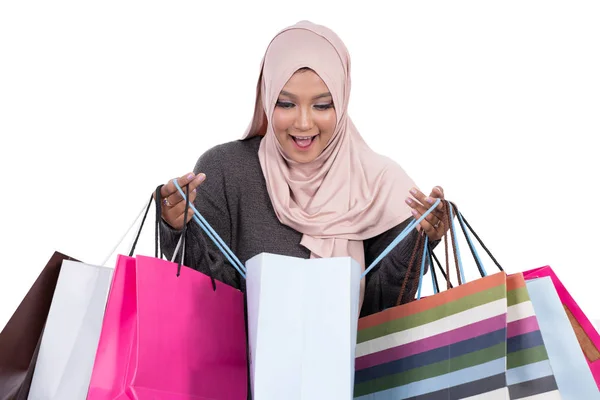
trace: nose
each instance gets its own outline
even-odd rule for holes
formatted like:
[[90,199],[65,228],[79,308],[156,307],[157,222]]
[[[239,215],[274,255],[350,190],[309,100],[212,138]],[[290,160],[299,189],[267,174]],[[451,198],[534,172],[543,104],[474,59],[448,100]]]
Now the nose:
[[300,131],[308,131],[312,129],[314,125],[311,111],[311,107],[298,107],[298,114],[295,121],[295,128]]

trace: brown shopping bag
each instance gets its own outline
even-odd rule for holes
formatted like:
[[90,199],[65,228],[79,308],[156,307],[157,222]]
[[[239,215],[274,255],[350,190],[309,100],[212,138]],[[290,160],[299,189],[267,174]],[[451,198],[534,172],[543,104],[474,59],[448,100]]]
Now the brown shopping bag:
[[63,260],[76,260],[59,252],[55,252],[50,259],[0,334],[0,400],[26,400],[28,396],[41,337],[49,310]]

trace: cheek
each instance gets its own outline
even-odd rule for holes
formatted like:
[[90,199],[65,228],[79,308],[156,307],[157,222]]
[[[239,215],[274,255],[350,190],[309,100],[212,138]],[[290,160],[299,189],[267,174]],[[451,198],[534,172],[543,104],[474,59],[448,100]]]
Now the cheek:
[[279,108],[276,108],[273,113],[273,128],[276,134],[285,134],[288,129],[290,128],[293,123],[294,119],[292,113],[288,112]]
[[331,135],[334,131],[337,123],[336,119],[337,119],[336,113],[334,109],[327,110],[329,111],[319,113],[317,118],[317,123],[322,134]]

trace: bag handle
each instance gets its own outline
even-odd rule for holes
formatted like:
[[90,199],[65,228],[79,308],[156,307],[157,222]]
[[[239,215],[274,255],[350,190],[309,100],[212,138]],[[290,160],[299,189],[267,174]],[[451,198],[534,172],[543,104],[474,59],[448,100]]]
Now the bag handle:
[[[157,221],[155,223],[155,258],[159,258],[158,254],[159,252],[159,224],[161,212],[160,198],[160,191],[163,185],[159,185],[151,196],[144,213],[143,218],[139,227],[135,238],[128,255],[132,257],[134,253],[144,225],[150,208],[154,201],[156,208]],[[162,251],[161,256],[162,258]]]
[[450,221],[450,233],[452,238],[453,250],[456,266],[457,264],[457,277],[460,285],[466,282],[460,249],[458,243],[454,218],[453,208],[449,201],[447,202],[448,210],[447,216]]
[[430,243],[428,249],[428,256],[431,267],[432,265],[433,274],[432,279],[435,279],[435,283],[437,287],[437,293],[439,293],[439,283],[436,275],[435,268],[433,268],[432,260],[434,261],[447,283],[449,289],[453,288],[453,286],[448,275],[444,271],[443,267],[441,263],[435,254]]
[[407,274],[404,278],[400,293],[395,304],[400,306],[405,290],[406,286],[414,265],[417,252],[422,248],[422,252],[420,269],[417,276],[418,282],[416,289],[416,300],[420,299],[423,281],[425,262],[427,261],[431,271],[434,294],[439,293],[439,285],[433,262],[434,260],[446,280],[449,289],[453,287],[450,281],[449,272],[449,261],[448,242],[447,238],[450,234],[450,240],[456,266],[459,285],[466,282],[460,250],[457,239],[457,229],[454,220],[455,214],[461,229],[467,241],[470,251],[474,258],[481,276],[483,277],[487,276],[487,272],[475,247],[468,231],[472,233],[483,248],[501,271],[504,271],[480,238],[466,220],[455,204],[449,201],[444,201],[446,210],[446,221],[449,227],[449,232],[444,234],[444,239],[446,250],[446,274],[441,264],[433,250],[427,236],[423,240],[422,235],[418,238],[412,253],[407,270]]
[[[425,263],[427,262],[430,268],[433,289],[435,294],[439,293],[439,284],[437,280],[437,276],[435,270],[436,265],[433,262],[434,257],[437,266],[447,282],[448,288],[453,288],[449,278],[449,272],[445,274],[441,264],[435,255],[428,237],[425,235],[423,240],[423,235],[418,238],[412,253],[407,270],[407,275],[404,280],[396,305],[400,305],[403,297],[408,278],[412,272],[412,268],[415,260],[416,253],[422,246],[421,267],[417,278],[418,280],[418,284],[416,288],[416,294],[417,300],[421,298],[421,293],[425,271]],[[448,202],[444,203],[446,209],[448,209]],[[447,233],[443,235],[446,240]]]
[[[416,242],[411,254],[406,270],[399,294],[396,300],[396,306],[400,305],[404,296],[405,291],[410,277],[412,273],[413,265],[414,267],[416,257],[418,253],[422,246],[423,241],[425,240],[423,236],[419,235]],[[420,285],[422,275],[420,273],[416,278],[412,279],[418,281]]]
[[[427,252],[429,245],[429,241],[427,236],[425,235],[423,250],[423,254],[422,254],[420,271],[419,278],[419,282],[417,290],[417,300],[421,298],[422,281],[423,279],[424,273],[425,263],[428,257],[427,256]],[[433,270],[434,268],[430,263],[430,269]],[[434,288],[434,292],[435,290],[435,283],[433,284]]]
[[214,230],[193,204],[190,203],[187,197],[181,188],[176,179],[172,180],[179,193],[189,206],[194,212],[193,219],[201,228],[223,254],[234,268],[235,268],[245,280],[246,277],[245,272],[246,272],[246,268],[235,255],[232,250],[228,247],[218,234]]
[[484,267],[480,257],[472,241],[468,231],[470,231],[475,237],[479,243],[500,271],[505,271],[488,248],[485,245],[481,239],[466,220],[456,205],[452,203],[451,205],[455,210],[458,217],[459,223],[466,239],[470,250],[474,258],[479,270],[482,277],[484,277],[488,275]]
[[361,279],[365,277],[375,266],[397,246],[412,230],[416,228],[418,224],[424,220],[437,206],[440,203],[441,199],[437,199],[435,203],[418,219],[413,221],[399,234],[397,236],[377,258],[369,265],[361,275]]

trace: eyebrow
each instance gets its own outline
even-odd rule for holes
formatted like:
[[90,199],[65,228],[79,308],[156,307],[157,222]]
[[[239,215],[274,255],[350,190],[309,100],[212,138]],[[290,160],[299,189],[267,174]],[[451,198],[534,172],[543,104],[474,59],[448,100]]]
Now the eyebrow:
[[[332,97],[331,93],[329,92],[325,92],[313,97],[313,100],[319,99],[327,97]],[[293,94],[283,90],[280,92],[280,96],[281,95],[287,96],[291,98],[296,98],[297,96]]]

